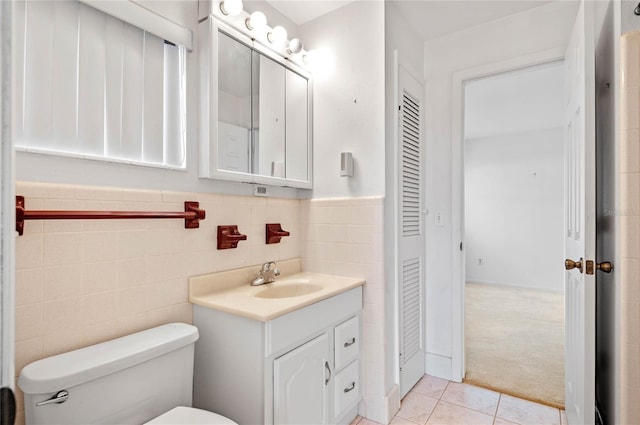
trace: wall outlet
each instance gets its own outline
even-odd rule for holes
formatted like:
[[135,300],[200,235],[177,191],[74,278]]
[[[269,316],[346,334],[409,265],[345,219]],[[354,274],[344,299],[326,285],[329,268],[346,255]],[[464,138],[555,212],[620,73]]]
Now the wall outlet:
[[444,225],[444,217],[442,212],[440,211],[435,211],[434,213],[434,217],[435,225],[438,226],[443,227]]
[[268,191],[266,186],[262,186],[256,185],[254,187],[254,196],[267,197],[268,195]]
[[481,265],[485,264],[483,262],[483,258],[478,258],[477,260],[477,264],[481,266]]

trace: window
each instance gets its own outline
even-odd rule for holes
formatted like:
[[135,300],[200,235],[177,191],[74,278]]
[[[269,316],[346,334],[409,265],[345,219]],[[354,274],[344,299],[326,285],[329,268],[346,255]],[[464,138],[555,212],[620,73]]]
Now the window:
[[15,86],[14,131],[17,148],[22,150],[130,162],[142,164],[184,168],[186,163],[185,94],[185,49],[78,1],[39,1],[35,2],[16,2],[14,38],[14,82]]

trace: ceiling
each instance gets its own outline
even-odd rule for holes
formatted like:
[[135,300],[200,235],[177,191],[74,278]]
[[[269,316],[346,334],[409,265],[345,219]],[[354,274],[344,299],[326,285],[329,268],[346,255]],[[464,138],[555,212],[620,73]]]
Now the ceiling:
[[267,2],[284,15],[293,21],[298,26],[346,5],[355,0],[267,0]]
[[564,122],[564,68],[561,61],[510,72],[471,81],[465,85],[465,140],[475,139],[561,127]]
[[[393,2],[398,8],[401,14],[425,41],[461,30],[468,27],[488,22],[546,4],[553,0],[386,0]],[[301,25],[316,18],[355,1],[383,1],[381,0],[267,0],[271,5],[297,25]]]
[[443,0],[439,1],[423,0],[390,0],[397,6],[401,14],[413,27],[419,33],[423,40],[429,40],[511,15],[552,2],[548,0],[501,0],[497,1],[475,0]]

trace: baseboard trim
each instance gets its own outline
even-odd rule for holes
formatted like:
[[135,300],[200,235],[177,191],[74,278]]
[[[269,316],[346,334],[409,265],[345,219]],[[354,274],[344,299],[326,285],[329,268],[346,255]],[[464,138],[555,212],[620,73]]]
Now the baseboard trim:
[[360,405],[359,414],[368,419],[383,424],[389,424],[400,408],[400,393],[398,385],[394,385],[387,395],[383,397],[381,396],[371,397],[362,401]]
[[452,358],[432,353],[427,353],[425,357],[425,370],[427,374],[436,377],[449,380],[453,380],[452,377]]
[[553,288],[545,288],[537,287],[529,285],[516,285],[511,283],[505,282],[492,281],[477,279],[473,279],[467,276],[467,283],[476,283],[510,288],[519,289],[537,290],[546,292],[561,293],[565,292],[563,287],[557,289]]

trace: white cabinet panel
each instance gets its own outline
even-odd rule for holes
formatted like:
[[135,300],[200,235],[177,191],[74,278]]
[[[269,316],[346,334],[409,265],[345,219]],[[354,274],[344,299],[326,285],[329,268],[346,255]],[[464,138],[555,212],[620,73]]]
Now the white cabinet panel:
[[274,424],[328,424],[327,418],[328,402],[328,384],[330,379],[329,350],[329,339],[326,333],[312,340],[284,355],[274,361]]

